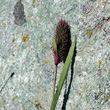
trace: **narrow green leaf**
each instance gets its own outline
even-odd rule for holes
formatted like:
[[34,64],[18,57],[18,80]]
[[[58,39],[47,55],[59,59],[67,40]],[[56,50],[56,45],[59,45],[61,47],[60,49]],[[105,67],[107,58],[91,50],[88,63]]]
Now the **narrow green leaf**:
[[68,74],[69,67],[74,53],[73,54],[75,47],[76,39],[74,39],[74,42],[73,42],[71,47],[70,48],[67,58],[62,71],[59,82],[58,84],[56,93],[52,101],[51,108],[51,110],[55,110],[56,105],[61,91],[63,84]]
[[57,48],[56,39],[54,39],[53,42],[53,48],[57,53]]

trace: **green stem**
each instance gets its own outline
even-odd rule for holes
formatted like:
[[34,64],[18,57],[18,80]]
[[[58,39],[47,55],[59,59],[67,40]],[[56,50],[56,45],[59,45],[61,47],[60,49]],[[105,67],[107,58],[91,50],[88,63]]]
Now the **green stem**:
[[53,89],[53,93],[52,102],[55,94],[55,87],[56,83],[57,71],[57,66],[55,66],[55,71],[54,82]]

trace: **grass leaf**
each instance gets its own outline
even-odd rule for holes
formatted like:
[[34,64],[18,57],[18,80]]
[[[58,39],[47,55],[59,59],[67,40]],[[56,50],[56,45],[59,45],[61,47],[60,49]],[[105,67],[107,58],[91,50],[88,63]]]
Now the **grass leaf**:
[[75,47],[76,39],[74,39],[74,42],[73,42],[71,47],[70,48],[68,55],[66,59],[66,61],[63,68],[60,78],[57,88],[56,94],[55,95],[52,101],[51,108],[51,110],[55,110],[56,105],[61,91],[63,84],[68,74],[68,72],[71,62],[72,58],[74,53],[73,54]]

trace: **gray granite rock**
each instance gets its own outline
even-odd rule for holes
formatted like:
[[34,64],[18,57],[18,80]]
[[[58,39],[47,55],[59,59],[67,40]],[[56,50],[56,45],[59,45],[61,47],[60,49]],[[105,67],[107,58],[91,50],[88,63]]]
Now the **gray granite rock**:
[[[71,27],[71,36],[73,41],[75,34],[77,37],[77,46],[76,44],[77,53],[75,58],[75,62],[73,66],[73,74],[71,74],[71,67],[67,79],[67,87],[65,83],[64,85],[55,110],[61,110],[62,107],[65,110],[110,110],[110,19],[108,19],[110,16],[110,2],[107,0],[106,1],[100,0],[83,0],[83,2],[80,0],[52,0],[22,0],[22,4],[24,5],[24,10],[27,22],[20,26],[16,25],[14,22],[15,18],[13,15],[14,7],[18,1],[16,0],[0,0],[0,23],[1,21],[0,30],[0,90],[3,89],[0,93],[0,110],[49,110],[51,105],[53,84],[54,76],[54,61],[53,57],[52,44],[54,36],[56,25],[61,18],[66,20]],[[57,84],[60,77],[61,72],[64,64],[60,63],[58,67]],[[15,74],[11,77],[10,77],[13,71]],[[64,97],[64,92],[67,97]],[[68,100],[65,99],[68,98]]]

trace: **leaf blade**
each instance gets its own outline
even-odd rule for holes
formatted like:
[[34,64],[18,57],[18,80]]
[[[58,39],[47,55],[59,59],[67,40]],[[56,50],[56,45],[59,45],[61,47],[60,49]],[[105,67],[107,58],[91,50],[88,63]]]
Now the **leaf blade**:
[[69,67],[74,53],[73,53],[75,48],[76,38],[75,38],[73,42],[71,47],[70,48],[67,58],[62,71],[59,82],[58,84],[56,93],[53,100],[52,99],[51,110],[55,110],[56,105],[61,91],[63,84],[68,74]]

